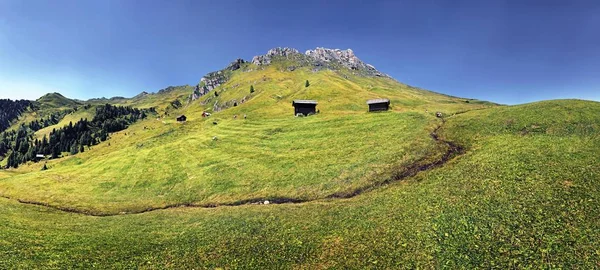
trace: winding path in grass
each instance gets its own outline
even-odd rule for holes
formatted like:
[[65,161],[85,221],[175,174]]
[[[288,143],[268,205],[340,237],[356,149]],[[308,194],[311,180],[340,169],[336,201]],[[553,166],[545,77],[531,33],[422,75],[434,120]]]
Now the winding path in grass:
[[111,213],[100,212],[85,210],[69,207],[52,205],[44,202],[33,201],[29,200],[17,199],[4,195],[0,195],[0,197],[17,201],[23,204],[41,206],[65,212],[93,216],[102,217],[145,213],[153,211],[184,207],[191,208],[212,208],[226,206],[257,205],[278,204],[295,204],[327,199],[344,199],[351,198],[387,185],[396,182],[412,177],[421,172],[440,167],[450,160],[465,153],[465,148],[453,142],[445,140],[439,137],[438,132],[445,122],[442,118],[442,124],[439,125],[429,134],[436,143],[446,144],[447,149],[441,157],[433,161],[428,161],[425,157],[406,167],[406,169],[397,173],[391,177],[383,181],[374,183],[348,191],[338,192],[328,195],[322,198],[310,199],[304,199],[281,197],[255,198],[241,200],[228,203],[208,203],[204,204],[184,203],[174,204],[158,207],[151,207],[141,210],[129,212]]

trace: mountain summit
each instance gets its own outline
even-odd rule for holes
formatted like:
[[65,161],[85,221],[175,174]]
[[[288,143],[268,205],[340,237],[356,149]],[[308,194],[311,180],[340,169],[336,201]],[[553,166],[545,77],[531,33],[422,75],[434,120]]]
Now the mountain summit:
[[387,75],[380,72],[372,65],[365,63],[356,56],[352,49],[343,50],[339,49],[333,49],[318,47],[313,50],[308,50],[302,55],[297,49],[285,47],[278,47],[270,50],[264,55],[255,56],[251,62],[256,65],[269,65],[274,59],[281,58],[299,60],[299,64],[302,66],[312,66],[317,70],[324,68],[333,70],[343,68],[358,71],[359,75],[383,77],[390,77]]
[[269,50],[266,54],[254,56],[250,62],[243,59],[237,59],[221,70],[209,73],[202,77],[199,84],[195,88],[191,96],[191,100],[193,101],[208,93],[229,80],[233,71],[247,67],[248,71],[257,70],[251,66],[257,66],[261,69],[274,64],[277,64],[285,70],[292,72],[300,68],[307,68],[313,72],[318,72],[322,70],[345,71],[349,71],[351,75],[367,77],[378,77],[391,78],[390,76],[377,70],[374,66],[366,63],[361,60],[355,55],[353,50],[349,49],[343,50],[318,47],[313,50],[308,50],[303,54],[296,49],[287,47],[278,47]]

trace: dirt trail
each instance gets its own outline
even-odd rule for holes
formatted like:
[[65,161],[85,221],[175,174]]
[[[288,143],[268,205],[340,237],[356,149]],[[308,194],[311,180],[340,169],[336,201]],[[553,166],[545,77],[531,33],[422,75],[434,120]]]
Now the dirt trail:
[[453,158],[465,153],[465,149],[461,146],[449,141],[443,139],[439,137],[438,132],[445,122],[442,118],[442,124],[438,125],[430,134],[433,140],[438,143],[446,145],[447,149],[441,157],[432,161],[428,161],[426,157],[418,161],[409,166],[404,170],[399,172],[388,179],[355,189],[348,191],[334,193],[321,198],[305,200],[304,199],[280,197],[258,198],[253,198],[227,203],[208,203],[204,204],[184,203],[175,204],[158,207],[152,207],[132,212],[110,213],[86,210],[62,206],[52,205],[48,203],[27,200],[17,199],[4,195],[0,195],[0,197],[18,201],[19,203],[46,207],[65,212],[93,216],[102,217],[145,213],[153,211],[184,207],[191,208],[213,208],[225,206],[257,205],[278,204],[295,204],[327,199],[344,199],[351,198],[401,180],[414,176],[420,172],[429,170],[440,167]]

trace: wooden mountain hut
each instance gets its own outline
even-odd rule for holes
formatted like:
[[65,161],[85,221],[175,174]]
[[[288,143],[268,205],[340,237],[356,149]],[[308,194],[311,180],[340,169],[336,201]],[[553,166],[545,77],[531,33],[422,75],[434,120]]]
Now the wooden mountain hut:
[[388,99],[373,99],[367,101],[367,105],[369,106],[369,112],[381,111],[385,111],[389,110],[390,100]]
[[310,114],[315,114],[316,112],[316,105],[318,104],[316,100],[295,100],[291,103],[294,107],[294,115],[298,115],[300,114],[306,116]]

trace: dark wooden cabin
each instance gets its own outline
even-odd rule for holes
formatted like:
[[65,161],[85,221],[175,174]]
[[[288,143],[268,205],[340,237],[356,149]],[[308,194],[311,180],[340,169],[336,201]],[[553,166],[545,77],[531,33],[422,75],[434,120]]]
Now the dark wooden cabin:
[[178,117],[175,119],[179,122],[185,122],[187,119],[188,118],[184,115],[182,115]]
[[371,99],[373,100],[368,100],[367,103],[369,107],[369,112],[380,111],[386,111],[389,109],[390,101],[389,99]]
[[302,114],[302,115],[306,116],[310,114],[315,114],[316,112],[316,105],[318,104],[316,100],[294,100],[292,104],[293,105],[295,109],[294,111],[294,115]]

